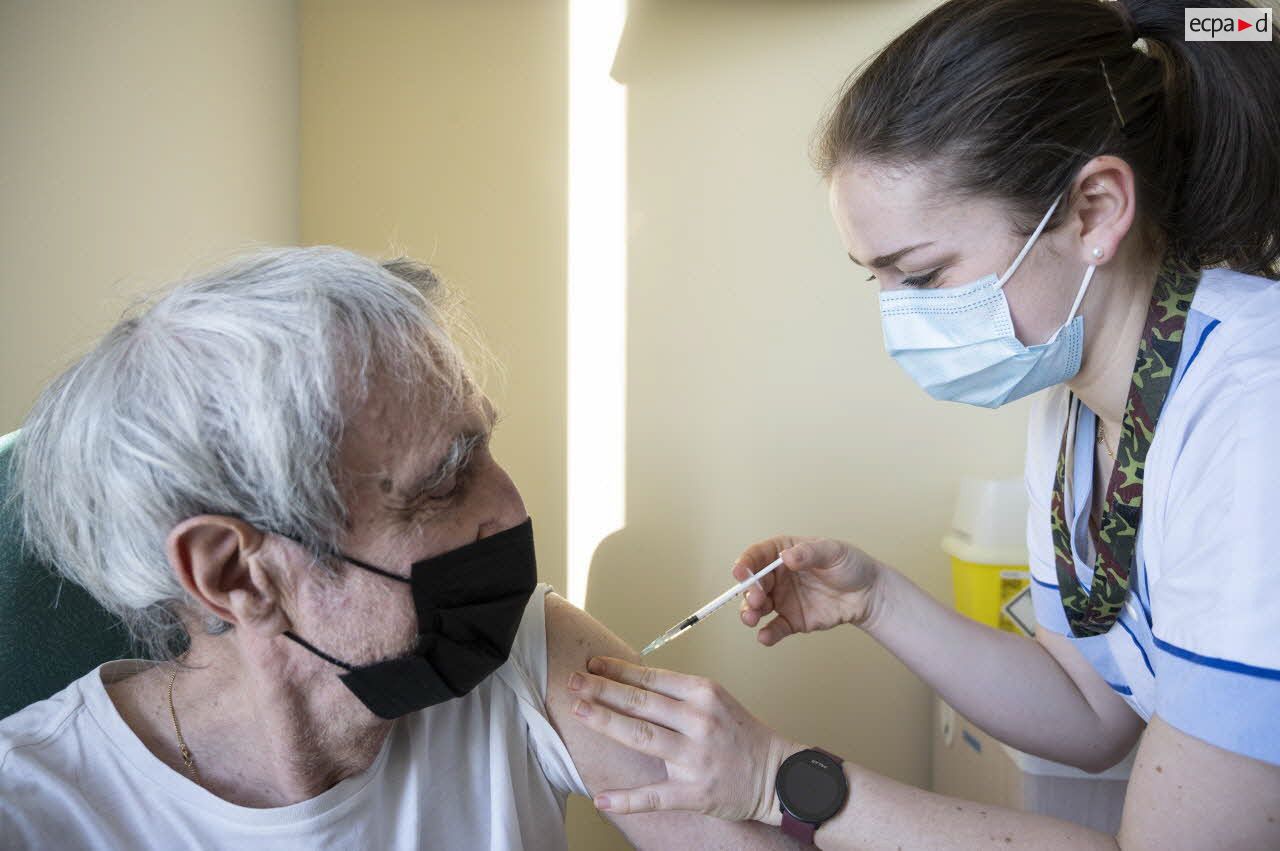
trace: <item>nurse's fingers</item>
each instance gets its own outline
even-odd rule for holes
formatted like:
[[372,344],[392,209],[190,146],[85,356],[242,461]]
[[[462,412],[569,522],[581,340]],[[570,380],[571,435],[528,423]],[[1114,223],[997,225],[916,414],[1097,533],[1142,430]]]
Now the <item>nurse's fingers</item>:
[[740,608],[740,617],[744,624],[753,627],[759,623],[760,619],[774,610],[772,597],[770,596],[753,605],[751,599],[745,599]]
[[656,692],[650,691],[604,677],[597,676],[587,673],[576,672],[569,677],[568,689],[578,697],[639,719],[656,723],[671,729],[681,729],[681,703]]
[[680,753],[687,738],[657,724],[614,711],[603,705],[582,699],[576,699],[572,706],[572,711],[577,719],[586,726],[607,737],[629,748],[667,761],[675,759]]
[[761,616],[757,610],[751,609],[744,605],[740,610],[740,621],[747,626],[753,628],[758,624]]
[[773,646],[795,632],[788,620],[780,616],[776,616],[757,632],[757,640],[765,646]]
[[749,589],[744,595],[742,604],[744,608],[757,610],[758,613],[763,614],[767,613],[773,609],[772,597],[775,587],[768,588],[768,593],[763,592],[758,589]]
[[[745,609],[755,609],[760,614],[767,614],[773,607],[771,597],[777,586],[779,571],[775,570],[759,579],[756,585],[747,588],[743,595]],[[732,569],[733,576],[740,581],[745,580],[758,571],[751,567],[746,563],[739,561]]]
[[689,797],[672,784],[670,782],[630,789],[601,792],[594,796],[593,803],[597,809],[614,813],[623,814],[679,809],[690,810],[695,809],[690,802],[682,799]]
[[[756,580],[756,584],[749,587],[744,593],[749,598],[753,596],[758,600],[765,598],[772,589],[775,582],[775,573],[772,572]],[[744,562],[737,562],[733,567],[731,572],[734,578],[741,582],[750,578],[760,571]]]
[[637,665],[618,658],[599,656],[589,660],[587,668],[591,673],[677,700],[685,700],[699,693],[700,678],[661,669]]
[[786,567],[791,570],[802,570],[830,568],[849,560],[850,546],[842,541],[829,538],[823,538],[797,542],[780,553]]
[[791,538],[780,536],[755,543],[745,549],[734,562],[734,575],[740,580],[746,578],[746,573],[739,574],[738,570],[741,566],[751,573],[757,573],[778,557],[779,552],[792,544]]

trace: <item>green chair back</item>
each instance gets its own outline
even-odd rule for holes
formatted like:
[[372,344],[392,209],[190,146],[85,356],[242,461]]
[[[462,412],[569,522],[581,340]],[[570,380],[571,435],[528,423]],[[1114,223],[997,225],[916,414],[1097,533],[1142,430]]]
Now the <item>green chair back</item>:
[[59,577],[49,566],[36,560],[23,544],[11,480],[14,446],[18,432],[0,437],[0,719],[34,702],[47,698],[103,662],[132,655],[126,631],[120,621],[100,606],[80,587]]

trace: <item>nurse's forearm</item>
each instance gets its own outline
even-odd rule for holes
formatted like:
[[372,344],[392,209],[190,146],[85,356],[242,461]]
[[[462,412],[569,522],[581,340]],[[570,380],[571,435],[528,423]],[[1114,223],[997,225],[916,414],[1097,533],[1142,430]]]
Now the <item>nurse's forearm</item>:
[[1133,743],[1117,740],[1132,733],[1129,729],[1108,729],[1070,676],[1038,641],[981,625],[941,604],[897,571],[885,568],[877,581],[880,586],[863,629],[899,658],[948,702],[954,709],[994,737],[1018,749],[1053,760],[1093,770],[1101,770],[1119,758]]
[[1048,851],[1118,851],[1116,838],[1064,820],[946,797],[902,784],[846,762],[845,769],[849,784],[849,799],[843,810],[819,829],[814,840],[818,848],[828,851],[896,849],[984,849],[1033,848]]

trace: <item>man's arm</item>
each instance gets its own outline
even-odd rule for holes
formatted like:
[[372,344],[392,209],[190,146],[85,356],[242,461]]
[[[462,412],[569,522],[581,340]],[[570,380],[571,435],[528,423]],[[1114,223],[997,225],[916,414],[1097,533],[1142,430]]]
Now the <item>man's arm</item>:
[[[547,711],[552,724],[563,740],[587,788],[593,793],[601,790],[630,788],[664,780],[666,771],[661,760],[636,752],[577,723],[572,714],[574,699],[566,684],[572,672],[585,670],[588,659],[602,655],[638,662],[638,654],[591,616],[554,594],[546,595],[546,625],[548,656]],[[773,828],[756,822],[731,822],[692,813],[676,812],[659,812],[626,815],[606,814],[634,846],[643,849],[693,848],[744,851],[751,849],[794,849],[802,847]]]

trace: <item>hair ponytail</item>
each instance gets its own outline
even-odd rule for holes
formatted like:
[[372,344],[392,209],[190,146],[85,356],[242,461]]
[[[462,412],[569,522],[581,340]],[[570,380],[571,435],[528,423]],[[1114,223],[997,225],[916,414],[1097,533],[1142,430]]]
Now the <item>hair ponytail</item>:
[[1170,205],[1162,225],[1171,242],[1202,265],[1225,265],[1239,270],[1277,276],[1280,263],[1280,46],[1273,36],[1270,42],[1185,41],[1184,8],[1240,8],[1240,0],[1194,0],[1190,3],[1165,0],[1122,0],[1117,4],[1163,69],[1164,119],[1171,163],[1178,165],[1167,176]]
[[1118,0],[951,0],[926,15],[884,48],[848,83],[821,130],[815,152],[818,167],[826,174],[850,157],[895,164],[930,162],[952,192],[1000,198],[1012,206],[1016,225],[1027,232],[1091,157],[1109,153],[1125,160],[1136,172],[1140,220],[1164,238],[1169,249],[1196,266],[1225,265],[1240,271],[1280,277],[1280,46],[1273,35],[1271,42],[1185,41],[1184,8],[1193,7],[1239,8],[1245,0]]

